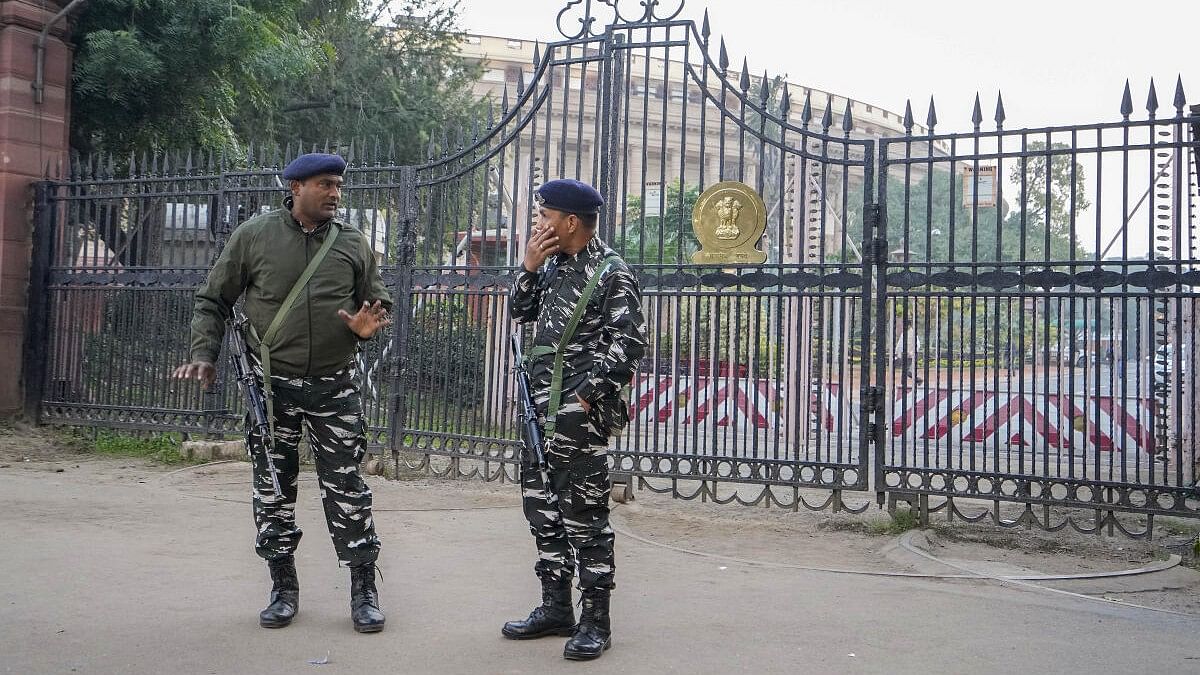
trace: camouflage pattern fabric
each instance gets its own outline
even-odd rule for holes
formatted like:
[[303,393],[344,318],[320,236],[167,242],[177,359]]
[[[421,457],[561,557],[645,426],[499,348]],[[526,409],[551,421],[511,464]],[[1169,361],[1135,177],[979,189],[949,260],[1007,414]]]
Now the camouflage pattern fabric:
[[[584,590],[614,588],[614,535],[609,523],[610,477],[606,458],[610,435],[628,413],[618,397],[621,389],[630,382],[645,351],[646,330],[637,280],[622,260],[608,270],[596,288],[565,351],[561,405],[554,437],[547,439],[546,459],[549,465],[550,488],[548,497],[538,472],[524,456],[522,463],[523,508],[539,553],[534,571],[543,579],[570,580],[579,567],[579,587]],[[511,293],[511,313],[519,323],[536,321],[534,346],[557,346],[582,291],[606,257],[614,253],[596,237],[575,256],[560,253],[550,259],[538,274],[521,271]],[[544,416],[548,407],[554,355],[550,354],[532,358],[529,366],[532,392],[539,414]],[[576,397],[587,400],[593,409],[586,413]]]
[[275,497],[263,452],[264,437],[250,432],[247,441],[253,464],[253,510],[257,529],[256,550],[263,559],[272,560],[294,553],[303,535],[295,520],[295,505],[298,491],[299,457],[298,446],[302,431],[306,427],[315,462],[327,524],[339,561],[349,567],[375,561],[380,547],[371,514],[372,494],[358,470],[366,449],[365,426],[356,369],[348,367],[330,376],[302,378],[272,377],[276,431],[273,457],[283,494],[282,501]]
[[550,481],[549,500],[539,472],[528,457],[523,457],[521,472],[523,510],[535,540],[539,556],[534,569],[540,579],[569,580],[573,578],[578,563],[580,589],[614,588],[614,534],[609,524],[609,503],[611,487],[607,462],[608,435],[600,433],[591,415],[585,413],[578,401],[565,404],[560,412],[558,429],[546,453]]

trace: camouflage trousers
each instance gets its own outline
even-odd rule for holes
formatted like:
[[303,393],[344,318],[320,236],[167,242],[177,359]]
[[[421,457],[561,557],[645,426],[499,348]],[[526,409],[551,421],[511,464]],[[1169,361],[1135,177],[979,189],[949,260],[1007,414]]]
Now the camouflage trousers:
[[556,435],[549,442],[546,454],[550,487],[548,494],[533,459],[525,452],[521,464],[523,510],[539,551],[534,573],[543,580],[572,580],[578,564],[580,590],[614,588],[614,534],[609,524],[609,501],[611,488],[607,459],[608,437],[598,431],[591,416],[584,412],[578,402],[563,404],[558,415]]
[[372,494],[359,472],[359,465],[365,453],[365,422],[355,368],[349,367],[329,377],[289,378],[272,376],[275,424],[275,448],[271,455],[277,470],[283,498],[275,497],[268,467],[263,454],[264,438],[254,432],[247,435],[253,466],[253,511],[257,528],[256,551],[263,559],[272,560],[294,553],[303,534],[295,519],[299,469],[299,441],[305,427],[313,454],[327,524],[339,561],[351,567],[376,560],[380,546],[371,514]]

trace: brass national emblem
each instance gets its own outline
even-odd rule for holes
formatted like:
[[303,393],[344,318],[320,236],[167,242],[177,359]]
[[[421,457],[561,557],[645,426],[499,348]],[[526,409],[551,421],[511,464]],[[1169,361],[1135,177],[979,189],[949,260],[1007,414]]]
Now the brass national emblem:
[[726,181],[710,186],[698,199],[693,211],[693,229],[702,246],[701,250],[693,254],[692,261],[698,264],[759,264],[766,261],[766,253],[757,249],[756,244],[763,234],[766,224],[766,209],[763,200],[751,187],[736,181]]

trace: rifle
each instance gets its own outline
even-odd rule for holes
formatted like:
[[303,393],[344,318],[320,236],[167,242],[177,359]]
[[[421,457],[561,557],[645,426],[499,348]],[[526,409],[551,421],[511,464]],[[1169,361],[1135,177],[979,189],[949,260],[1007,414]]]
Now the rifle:
[[518,382],[520,411],[523,427],[523,450],[530,455],[541,477],[544,490],[550,495],[551,489],[548,474],[548,467],[543,450],[545,442],[542,431],[538,424],[536,408],[532,395],[532,390],[529,375],[522,354],[520,336],[514,333],[510,338],[515,364],[514,368]]
[[274,448],[274,441],[268,418],[265,396],[250,365],[244,332],[250,321],[236,306],[228,322],[230,339],[230,356],[236,371],[236,376],[251,415],[251,433],[258,433],[264,440],[264,453],[275,496],[281,500],[283,496],[279,482],[278,473],[271,455]]

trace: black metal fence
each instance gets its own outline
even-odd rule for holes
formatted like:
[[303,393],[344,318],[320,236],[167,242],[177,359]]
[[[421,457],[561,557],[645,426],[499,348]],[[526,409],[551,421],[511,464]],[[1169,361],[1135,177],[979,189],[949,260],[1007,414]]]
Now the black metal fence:
[[[531,73],[515,81],[472,128],[445,130],[421,166],[398,166],[374,143],[333,146],[350,158],[342,215],[369,233],[397,305],[395,330],[364,353],[372,443],[402,461],[436,470],[430,458],[449,457],[449,471],[513,478],[516,452],[507,295],[532,219],[531,194],[548,177],[574,176],[598,185],[607,200],[600,235],[636,269],[644,290],[652,347],[635,379],[631,427],[611,451],[615,470],[655,480],[678,497],[844,509],[843,491],[912,497],[968,497],[1030,505],[1019,521],[1060,528],[1050,520],[1049,504],[1096,509],[1095,530],[1116,510],[1200,516],[1196,466],[1198,244],[1196,237],[1198,112],[1187,110],[1181,84],[1165,117],[1151,92],[1147,119],[1133,120],[1127,91],[1120,122],[1007,131],[999,100],[993,129],[984,130],[978,102],[969,134],[939,134],[932,103],[925,126],[906,113],[899,136],[857,128],[853,103],[793,89],[780,80],[731,69],[725,46],[711,43],[707,18],[700,26],[645,2],[641,15],[598,25],[588,2],[566,40],[539,48]],[[33,316],[31,396],[44,422],[221,434],[235,432],[240,402],[226,376],[205,396],[166,380],[170,367],[185,360],[191,296],[232,227],[282,199],[277,170],[301,148],[259,148],[239,156],[80,161],[38,189],[38,261]],[[766,204],[765,263],[712,266],[693,262],[692,208],[704,188],[729,179],[752,185]]]

